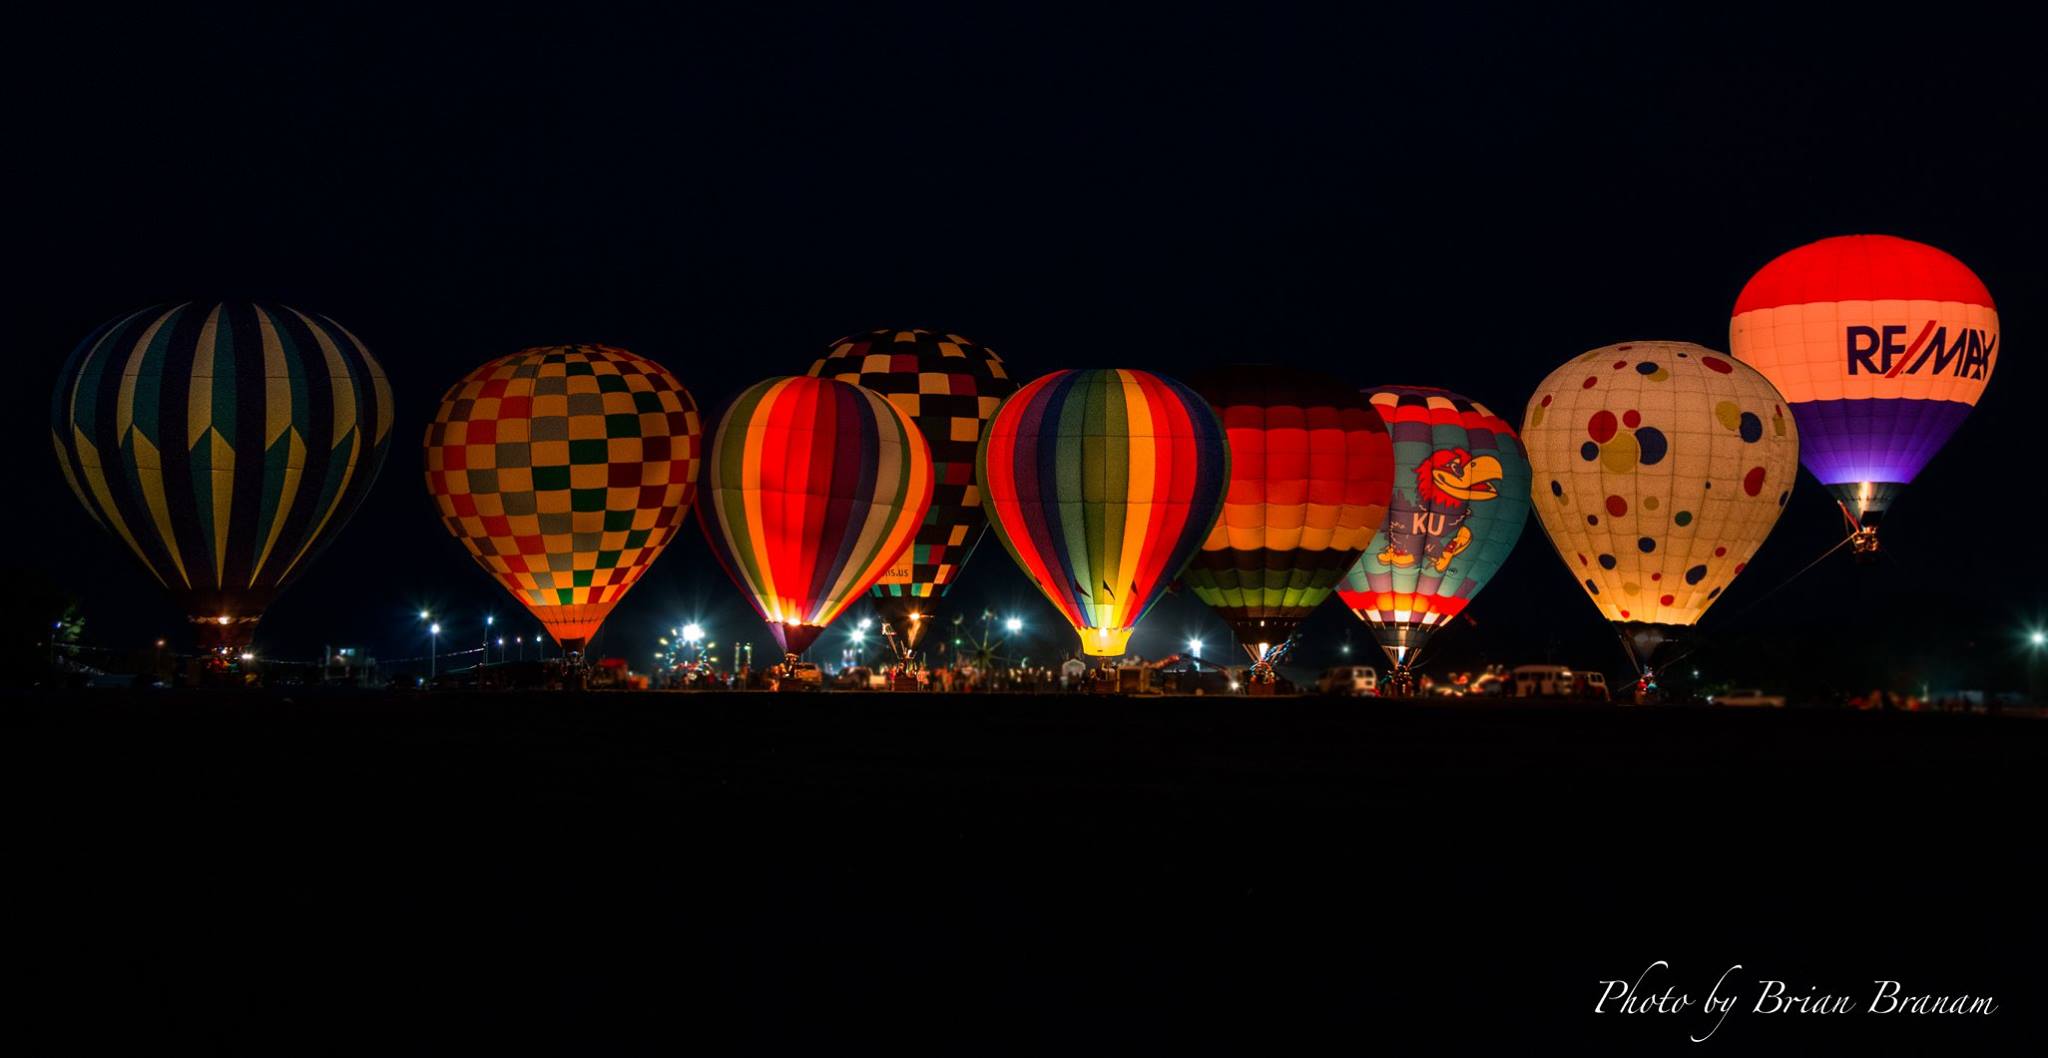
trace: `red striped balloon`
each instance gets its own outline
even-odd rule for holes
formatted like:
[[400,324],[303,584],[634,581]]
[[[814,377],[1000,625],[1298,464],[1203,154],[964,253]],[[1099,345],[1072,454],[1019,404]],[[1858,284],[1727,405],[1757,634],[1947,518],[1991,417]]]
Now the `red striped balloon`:
[[850,384],[812,376],[769,379],[744,391],[724,413],[711,438],[699,500],[701,525],[719,560],[768,624],[787,653],[799,654],[852,602],[877,582],[909,546],[932,501],[934,476],[928,444],[910,419],[878,393]]

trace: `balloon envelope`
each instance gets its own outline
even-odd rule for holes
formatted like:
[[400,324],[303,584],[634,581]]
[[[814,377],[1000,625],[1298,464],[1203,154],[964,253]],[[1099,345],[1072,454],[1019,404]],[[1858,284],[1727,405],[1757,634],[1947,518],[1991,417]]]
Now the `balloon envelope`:
[[1874,524],[1897,490],[1912,481],[1978,402],[1998,360],[1999,326],[1995,305],[1980,279],[1958,260],[1931,246],[1890,236],[1861,235],[1830,238],[1789,251],[1767,264],[1742,288],[1731,319],[1730,348],[1735,358],[1756,368],[1780,391],[1798,426],[1803,463],[1840,500],[1854,521]]
[[870,590],[893,630],[907,645],[915,646],[930,626],[937,599],[944,596],[983,536],[988,522],[975,481],[974,463],[981,430],[1016,385],[1002,360],[991,350],[961,336],[924,330],[883,329],[841,339],[807,374],[855,384],[881,394],[914,422],[930,447],[935,484],[931,506],[911,545]]
[[247,643],[262,612],[346,521],[368,491],[386,454],[393,417],[390,388],[377,361],[353,335],[329,318],[283,306],[247,303],[185,304],[141,310],[103,325],[74,351],[54,394],[54,442],[65,477],[91,515],[129,547],[190,614],[206,647],[229,650]]
[[1392,447],[1385,427],[1362,395],[1335,378],[1315,372],[1271,366],[1242,366],[1206,373],[1189,381],[1221,419],[1231,452],[1230,479],[1219,520],[1181,577],[1194,593],[1222,616],[1242,644],[1279,643],[1326,598],[1385,522],[1393,472]]
[[983,500],[999,538],[1033,582],[1081,635],[1084,652],[1101,657],[1123,655],[1133,628],[1207,538],[1219,514],[1229,474],[1230,455],[1220,422],[1204,400],[1179,382],[1142,370],[1057,371],[1026,384],[1000,408],[984,434],[977,467]]
[[448,391],[426,433],[426,482],[446,525],[485,569],[535,615],[566,651],[581,652],[610,612],[676,535],[695,492],[702,442],[701,422],[693,398],[666,368],[622,349],[598,345],[534,347],[482,365]]
[[1538,517],[1562,558],[1604,616],[1612,622],[1684,626],[1694,624],[1744,568],[1776,522],[1795,482],[1800,434],[1775,389],[1759,373],[1729,357],[1690,343],[1649,341],[1620,344],[1589,351],[1558,368],[1539,385],[1527,408],[1523,434],[1535,474]]
[[712,435],[702,516],[703,530],[724,567],[767,622],[787,653],[801,653],[853,600],[871,588],[905,552],[928,511],[933,492],[932,462],[927,444],[909,417],[879,394],[844,382],[805,376],[770,379],[746,389],[724,413]]
[[1512,427],[1482,404],[1446,390],[1424,387],[1388,386],[1367,391],[1371,406],[1381,416],[1392,439],[1393,463],[1392,496],[1385,521],[1346,576],[1338,591],[1345,604],[1374,630],[1375,637],[1397,665],[1405,666],[1438,628],[1461,613],[1507,559],[1519,537],[1528,514],[1530,469],[1524,450]]

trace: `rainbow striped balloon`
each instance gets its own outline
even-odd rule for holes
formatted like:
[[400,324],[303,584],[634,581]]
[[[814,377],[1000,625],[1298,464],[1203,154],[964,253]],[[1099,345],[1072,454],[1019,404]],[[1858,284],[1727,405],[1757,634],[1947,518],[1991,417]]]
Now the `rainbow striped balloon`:
[[1112,658],[1124,653],[1133,628],[1202,545],[1218,518],[1229,478],[1230,455],[1222,425],[1205,400],[1177,381],[1142,370],[1059,371],[1027,383],[1000,408],[983,435],[977,459],[977,480],[996,535],[1035,584],[1080,633],[1085,653]]
[[874,585],[909,546],[932,501],[934,478],[929,446],[912,421],[880,394],[848,383],[812,377],[782,377],[758,383],[735,398],[713,431],[699,502],[701,524],[717,558],[768,623],[786,652],[799,655],[851,602]]

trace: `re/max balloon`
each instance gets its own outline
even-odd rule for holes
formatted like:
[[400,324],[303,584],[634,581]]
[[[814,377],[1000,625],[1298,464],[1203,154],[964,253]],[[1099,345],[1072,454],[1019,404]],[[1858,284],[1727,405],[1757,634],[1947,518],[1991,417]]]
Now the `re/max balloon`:
[[798,655],[854,600],[880,580],[907,549],[933,500],[933,465],[927,444],[910,417],[880,394],[840,381],[801,376],[766,380],[747,389],[728,407],[712,435],[705,489],[701,498],[703,528],[716,556],[768,624],[787,654]]
[[531,611],[568,654],[580,654],[614,607],[668,545],[681,525],[695,492],[703,433],[694,400],[665,367],[626,351],[598,344],[530,348],[479,367],[448,391],[426,433],[426,482],[447,527],[486,570]]
[[1256,674],[1270,677],[1272,661],[1299,623],[1328,597],[1385,521],[1393,471],[1392,450],[1385,426],[1362,394],[1329,375],[1283,367],[1239,366],[1206,373],[1189,381],[1221,419],[1231,452],[1231,474],[1221,517],[1182,575],[1183,582],[1222,617],[1253,658]]
[[184,304],[140,310],[103,325],[74,351],[54,393],[53,438],[65,477],[90,514],[134,552],[191,616],[203,646],[226,658],[247,645],[264,610],[344,524],[368,491],[386,454],[393,417],[390,388],[379,365],[360,341],[332,319],[282,306],[246,303]]
[[1108,657],[1124,654],[1133,628],[1206,540],[1220,513],[1231,461],[1221,425],[1205,400],[1177,381],[1135,369],[1057,371],[1026,384],[1000,408],[984,433],[978,460],[978,481],[996,534],[1030,579],[1077,630],[1086,654]]
[[1535,505],[1549,539],[1603,616],[1618,626],[1647,674],[1655,645],[1696,622],[1743,569],[1774,526],[1794,486],[1800,436],[1778,393],[1760,373],[1724,355],[1690,343],[1647,341],[1602,347],[1573,358],[1541,382],[1527,408],[1523,434],[1535,476]]
[[1400,694],[1412,690],[1409,667],[1433,633],[1464,610],[1505,561],[1519,537],[1528,514],[1529,464],[1512,426],[1481,404],[1449,391],[1424,387],[1390,386],[1369,390],[1368,397],[1390,432],[1393,452],[1392,496],[1386,520],[1337,590],[1346,605],[1367,624],[1395,667],[1392,681]]
[[916,424],[931,449],[935,485],[932,504],[911,545],[871,589],[876,605],[904,650],[915,648],[932,625],[937,604],[962,570],[988,527],[975,478],[975,457],[982,428],[1017,385],[995,352],[959,335],[920,330],[881,330],[840,339],[807,373],[854,384],[883,395]]
[[1746,284],[1736,302],[1730,328],[1731,354],[1760,371],[1782,394],[1798,426],[1804,464],[1841,504],[1860,556],[1876,553],[1878,524],[1899,491],[1912,481],[1977,404],[1997,364],[2000,334],[1996,310],[1983,282],[1960,261],[1931,246],[1887,235],[1834,237],[1794,249],[1771,261]]

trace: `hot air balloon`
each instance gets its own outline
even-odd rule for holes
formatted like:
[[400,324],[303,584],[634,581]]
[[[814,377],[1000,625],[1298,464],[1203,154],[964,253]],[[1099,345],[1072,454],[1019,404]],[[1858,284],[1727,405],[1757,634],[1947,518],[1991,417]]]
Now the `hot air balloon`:
[[1122,656],[1134,627],[1209,536],[1220,512],[1230,471],[1230,454],[1220,421],[1201,397],[1177,381],[1144,370],[1063,370],[1031,381],[1005,402],[985,431],[977,461],[977,479],[996,534],[1027,575],[1080,634],[1083,652],[1100,657]]
[[1183,582],[1222,616],[1253,660],[1252,683],[1272,683],[1272,663],[1285,649],[1295,627],[1330,595],[1385,521],[1393,474],[1392,449],[1385,426],[1362,395],[1335,378],[1309,371],[1267,366],[1242,366],[1207,373],[1190,380],[1190,386],[1207,400],[1223,424],[1231,455],[1230,476],[1221,516],[1182,576]]
[[712,433],[701,522],[715,554],[770,627],[791,664],[844,609],[881,579],[907,550],[932,501],[934,482],[930,450],[911,418],[879,393],[836,380],[802,376],[770,379],[750,387],[733,401]]
[[1016,386],[997,354],[959,335],[920,330],[881,330],[841,339],[807,373],[857,385],[882,394],[914,421],[931,449],[935,483],[932,505],[912,544],[871,589],[900,660],[907,661],[931,626],[937,605],[972,554],[988,524],[975,481],[974,462],[982,427]]
[[1652,341],[1608,346],[1578,356],[1551,373],[1538,387],[1527,408],[1523,433],[1537,482],[1534,492],[1539,518],[1563,560],[1607,619],[1614,622],[1640,671],[1639,692],[1653,687],[1657,649],[1697,622],[1752,557],[1779,517],[1793,487],[1798,461],[1798,431],[1779,394],[1760,373],[1728,356],[1688,343]]
[[1782,394],[1798,427],[1804,464],[1841,504],[1859,560],[1875,557],[1879,522],[1899,491],[1912,481],[1980,399],[1997,362],[1999,331],[1996,309],[1982,281],[1960,261],[1931,246],[1891,236],[1860,235],[1829,238],[1789,251],[1767,264],[1740,291],[1731,323],[1730,339],[1733,356],[1759,370]]
[[1389,683],[1394,697],[1414,694],[1413,667],[1432,634],[1461,613],[1505,561],[1518,539],[1528,515],[1530,471],[1524,449],[1511,426],[1478,402],[1438,388],[1391,386],[1368,390],[1369,402],[1386,424],[1393,443],[1393,489],[1387,519],[1337,589],[1344,604],[1369,626],[1393,665]]
[[701,459],[702,429],[696,405],[685,388],[662,366],[625,350],[594,344],[530,348],[482,365],[448,391],[426,433],[426,482],[446,525],[484,568],[536,616],[569,657],[580,656],[607,616],[673,539],[692,501]]
[[132,550],[194,620],[201,644],[221,666],[240,656],[265,609],[345,522],[367,493],[386,454],[393,415],[390,389],[381,368],[360,341],[332,319],[283,306],[247,303],[185,304],[144,309],[104,324],[74,351],[54,393],[54,443],[66,478],[91,515]]

